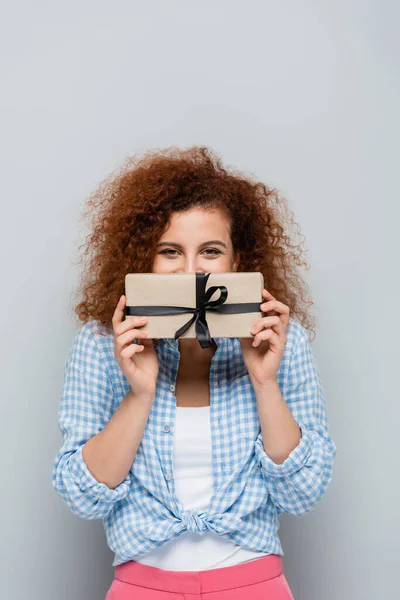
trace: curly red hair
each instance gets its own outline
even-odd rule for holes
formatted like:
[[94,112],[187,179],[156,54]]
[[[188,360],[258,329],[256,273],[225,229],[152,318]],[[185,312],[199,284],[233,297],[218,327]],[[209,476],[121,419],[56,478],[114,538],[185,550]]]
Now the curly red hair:
[[305,297],[308,286],[300,275],[297,266],[309,267],[303,256],[302,241],[296,243],[293,236],[297,231],[304,240],[286,200],[274,189],[244,173],[224,167],[220,156],[208,148],[195,146],[183,149],[174,146],[140,153],[128,158],[118,170],[106,177],[89,197],[82,217],[91,216],[91,232],[87,237],[83,258],[86,262],[76,292],[77,305],[74,310],[80,321],[87,322],[91,316],[112,331],[111,319],[120,296],[124,293],[125,275],[130,272],[150,272],[156,250],[155,246],[167,225],[172,212],[186,210],[194,207],[217,208],[226,212],[231,221],[231,238],[234,251],[239,252],[240,260],[237,271],[260,271],[264,277],[265,287],[275,297],[289,307],[291,316],[298,319],[305,328],[313,331],[314,322],[307,313],[307,307],[314,303]]

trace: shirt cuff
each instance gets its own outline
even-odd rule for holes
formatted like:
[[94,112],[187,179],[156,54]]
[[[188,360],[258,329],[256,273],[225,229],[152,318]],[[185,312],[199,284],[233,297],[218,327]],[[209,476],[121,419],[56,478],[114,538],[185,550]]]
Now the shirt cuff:
[[105,484],[98,481],[90,472],[84,460],[82,453],[83,449],[83,445],[81,445],[70,458],[69,462],[69,466],[71,477],[82,493],[86,493],[96,499],[107,502],[114,503],[120,500],[126,496],[129,490],[131,482],[131,479],[129,471],[126,477],[116,488],[112,489]]
[[302,436],[299,441],[298,445],[293,449],[283,463],[279,464],[275,463],[266,453],[263,447],[262,435],[260,432],[255,441],[255,450],[257,465],[266,476],[279,477],[286,477],[291,475],[301,469],[306,463],[312,451],[312,439],[309,430],[304,426],[299,423],[298,424],[302,432]]

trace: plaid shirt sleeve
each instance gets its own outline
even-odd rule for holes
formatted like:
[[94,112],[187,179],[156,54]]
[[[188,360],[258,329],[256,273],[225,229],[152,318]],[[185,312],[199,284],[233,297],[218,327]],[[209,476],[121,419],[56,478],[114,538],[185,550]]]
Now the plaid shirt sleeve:
[[62,445],[54,460],[52,474],[52,485],[69,508],[74,514],[85,519],[100,519],[106,517],[117,502],[127,496],[130,488],[130,473],[116,488],[112,489],[97,480],[90,472],[82,456],[83,447],[86,441],[103,429],[111,417],[111,409],[113,394],[112,385],[89,323],[85,323],[79,330],[76,335],[65,364],[64,373],[64,381],[58,415],[58,424],[62,434]]
[[332,478],[333,463],[336,453],[336,447],[329,433],[326,410],[320,376],[310,345],[306,328],[299,325],[300,338],[295,347],[288,367],[287,380],[281,391],[286,402],[302,432],[302,436],[298,444],[282,464],[275,463],[264,451],[261,432],[257,437],[255,443],[256,457],[270,495],[276,506],[279,513],[284,512],[294,515],[302,515],[314,509],[321,499]]

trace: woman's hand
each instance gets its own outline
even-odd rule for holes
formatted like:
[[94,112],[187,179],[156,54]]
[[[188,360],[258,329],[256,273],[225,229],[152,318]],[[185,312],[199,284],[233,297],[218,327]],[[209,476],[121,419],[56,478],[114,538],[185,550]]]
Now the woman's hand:
[[[146,339],[147,333],[137,328],[144,326],[147,321],[147,317],[134,316],[124,319],[125,315],[124,311],[126,300],[124,294],[120,299],[116,307],[112,320],[114,336],[114,354],[123,373],[126,377],[130,385],[135,396],[145,396],[154,394],[159,370],[158,358],[154,348],[153,339]],[[141,344],[133,343],[134,338],[141,340]]]
[[261,311],[274,313],[273,316],[262,317],[253,327],[250,332],[256,335],[253,339],[245,338],[239,338],[241,346],[243,357],[251,379],[259,385],[263,385],[276,380],[277,373],[279,369],[286,342],[286,332],[289,321],[289,307],[278,301],[265,289],[263,289],[262,296],[268,300],[260,305]]

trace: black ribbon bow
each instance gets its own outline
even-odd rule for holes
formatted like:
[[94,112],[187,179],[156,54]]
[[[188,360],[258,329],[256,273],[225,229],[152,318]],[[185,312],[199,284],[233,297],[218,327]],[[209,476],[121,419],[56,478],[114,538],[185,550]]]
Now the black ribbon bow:
[[[202,273],[196,273],[196,307],[164,306],[125,306],[125,316],[156,316],[171,315],[187,313],[193,313],[193,316],[180,328],[175,332],[174,339],[176,339],[186,332],[195,320],[195,326],[196,336],[202,348],[207,348],[212,346],[211,338],[206,316],[206,311],[210,311],[225,314],[256,312],[260,312],[260,303],[242,303],[224,304],[228,296],[228,291],[226,286],[213,286],[206,290],[206,284],[211,273],[206,274]],[[216,300],[211,301],[210,299],[217,290],[221,292],[220,297]]]

